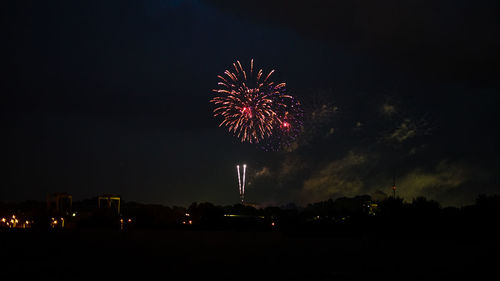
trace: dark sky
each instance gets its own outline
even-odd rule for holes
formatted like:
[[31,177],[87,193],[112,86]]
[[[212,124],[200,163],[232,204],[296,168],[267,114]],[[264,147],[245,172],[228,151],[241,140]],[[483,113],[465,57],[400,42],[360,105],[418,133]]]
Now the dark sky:
[[[438,200],[444,205],[461,205],[473,202],[479,193],[499,193],[498,130],[500,40],[498,19],[499,5],[496,1],[368,1],[308,1],[297,4],[293,1],[187,1],[10,1],[2,8],[1,111],[3,168],[0,201],[43,200],[48,192],[70,192],[75,200],[93,197],[101,193],[118,193],[126,200],[174,205],[187,205],[194,201],[208,201],[218,204],[232,204],[238,201],[236,163],[249,164],[247,200],[261,204],[306,203],[344,196],[389,194],[395,176],[399,194],[408,201],[420,195]],[[293,148],[286,151],[266,152],[254,145],[242,143],[218,125],[218,120],[212,117],[211,90],[217,87],[217,76],[238,59],[246,66],[253,57],[256,66],[267,71],[276,68],[275,81],[285,81],[289,92],[301,100],[304,107],[304,131]]]

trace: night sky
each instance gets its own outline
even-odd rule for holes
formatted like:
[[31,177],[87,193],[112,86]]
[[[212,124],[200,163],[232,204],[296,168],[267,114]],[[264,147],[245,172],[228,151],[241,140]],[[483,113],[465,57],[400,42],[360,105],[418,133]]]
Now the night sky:
[[[389,194],[395,177],[398,195],[409,201],[418,196],[438,200],[443,206],[471,204],[482,193],[500,193],[499,134],[500,47],[498,1],[477,0],[449,1],[368,1],[306,1],[297,5],[294,1],[206,1],[187,0],[183,1],[41,1],[10,1],[2,6],[1,82],[2,170],[0,201],[43,200],[49,192],[69,192],[76,201],[104,193],[118,193],[124,200],[185,206],[195,201],[234,205],[239,199],[235,164],[248,164],[247,200],[261,205],[295,203],[300,205],[334,198],[367,194],[379,199]],[[304,129],[297,142],[287,151],[267,152],[253,144],[243,143],[218,125],[220,121],[212,116],[213,105],[209,102],[220,75],[238,59],[246,68],[253,57],[257,68],[275,69],[274,80],[287,83],[287,90],[302,102],[304,109]]]

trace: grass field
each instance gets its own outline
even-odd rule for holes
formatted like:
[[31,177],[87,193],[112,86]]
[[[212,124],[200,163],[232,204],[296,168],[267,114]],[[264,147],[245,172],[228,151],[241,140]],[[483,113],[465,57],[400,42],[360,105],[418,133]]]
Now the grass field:
[[421,239],[386,239],[367,236],[338,235],[330,233],[311,233],[305,234],[274,232],[230,231],[150,230],[132,230],[125,232],[102,230],[69,230],[53,232],[8,231],[0,232],[0,241],[4,276],[38,278],[47,277],[55,279],[102,279],[115,280],[132,276],[148,280],[174,280],[171,278],[207,278],[243,280],[371,280],[380,279],[403,280],[449,280],[466,276],[479,280],[488,273],[495,272],[499,260],[500,240],[460,239],[441,240]]

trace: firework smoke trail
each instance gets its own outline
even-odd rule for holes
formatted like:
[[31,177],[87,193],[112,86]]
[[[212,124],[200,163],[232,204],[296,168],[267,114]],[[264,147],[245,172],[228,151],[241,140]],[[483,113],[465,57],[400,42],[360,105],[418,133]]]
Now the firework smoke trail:
[[241,203],[243,204],[244,199],[246,174],[246,164],[243,164],[243,181],[241,181],[240,165],[238,165],[236,166],[237,170],[238,178],[239,191]]
[[211,90],[219,95],[209,101],[215,104],[214,117],[220,116],[223,118],[218,127],[226,126],[229,132],[231,132],[243,142],[255,143],[259,143],[271,137],[277,128],[289,127],[290,123],[285,120],[288,113],[293,113],[293,106],[297,104],[292,96],[286,94],[286,83],[275,83],[269,79],[274,72],[272,69],[266,76],[261,69],[254,73],[254,63],[252,58],[250,65],[250,69],[248,74],[243,68],[240,62],[233,63],[234,71],[225,70],[225,76],[218,75],[219,80],[218,85],[222,88]]
[[239,187],[239,191],[240,197],[241,199],[242,189],[242,188],[240,176],[240,169],[238,164],[237,167],[238,181]]

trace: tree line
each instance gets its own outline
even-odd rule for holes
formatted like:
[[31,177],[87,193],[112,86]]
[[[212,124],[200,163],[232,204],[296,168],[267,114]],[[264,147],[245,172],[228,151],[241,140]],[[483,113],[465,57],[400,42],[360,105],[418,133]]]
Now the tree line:
[[398,237],[425,236],[432,238],[461,236],[488,237],[498,234],[497,227],[500,216],[500,195],[479,195],[473,204],[462,207],[441,207],[438,202],[421,197],[416,198],[409,202],[397,197],[389,197],[377,202],[373,201],[368,195],[338,198],[300,206],[294,205],[259,207],[239,204],[222,206],[215,205],[209,202],[195,202],[187,207],[175,206],[171,207],[157,204],[145,204],[134,202],[123,202],[119,214],[116,209],[97,208],[95,199],[90,199],[74,202],[71,209],[56,213],[47,209],[45,202],[37,201],[28,201],[14,204],[0,203],[0,217],[15,215],[19,218],[28,219],[33,222],[33,228],[46,229],[51,221],[64,218],[66,228],[85,228],[144,229],[237,230],[280,231],[292,233],[327,232],[342,234],[378,235],[390,237],[393,235]]

